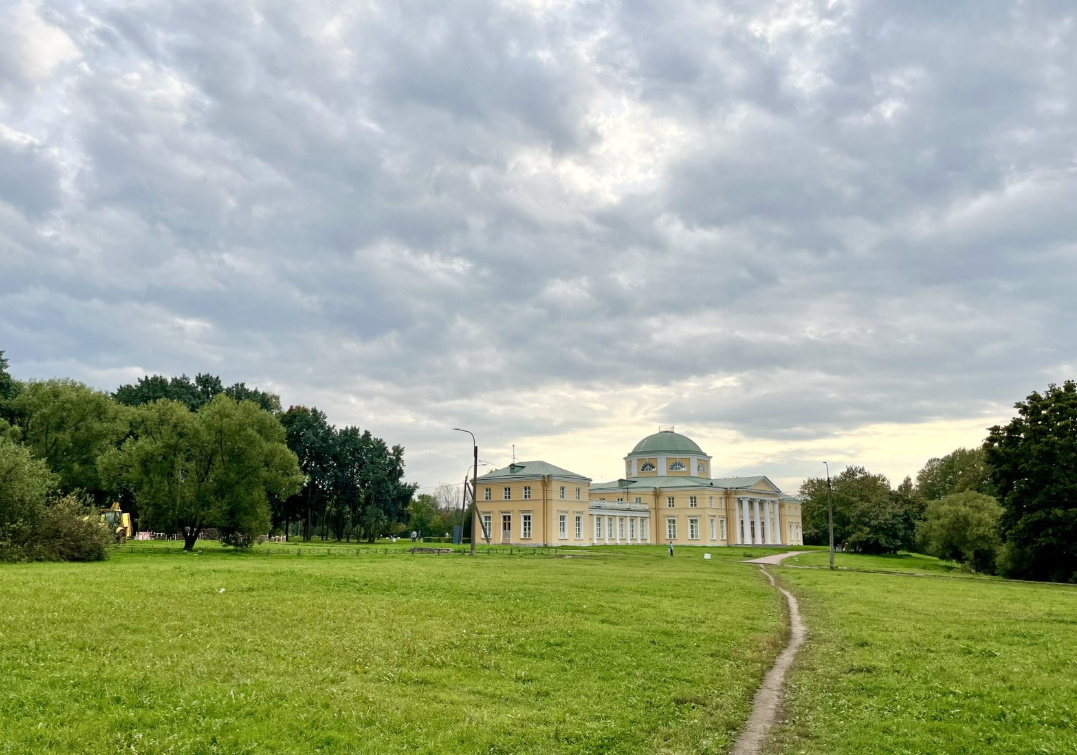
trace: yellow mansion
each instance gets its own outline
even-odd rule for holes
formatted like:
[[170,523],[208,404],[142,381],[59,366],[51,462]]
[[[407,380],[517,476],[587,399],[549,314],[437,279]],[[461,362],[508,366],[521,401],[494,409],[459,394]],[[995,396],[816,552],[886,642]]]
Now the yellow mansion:
[[533,545],[658,544],[722,546],[733,545],[802,545],[801,504],[797,499],[784,495],[766,476],[711,478],[711,458],[688,437],[666,429],[642,439],[625,458],[625,478],[610,482],[593,484],[591,479],[543,461],[522,461],[479,477],[476,486],[479,519],[472,536],[498,544]]

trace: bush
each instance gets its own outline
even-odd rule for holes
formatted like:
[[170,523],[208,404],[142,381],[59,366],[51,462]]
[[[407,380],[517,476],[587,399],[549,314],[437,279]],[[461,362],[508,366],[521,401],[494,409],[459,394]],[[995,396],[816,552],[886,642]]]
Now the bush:
[[48,469],[44,462],[33,457],[29,449],[0,435],[0,560],[22,560],[28,557],[24,549],[37,529],[46,509],[46,502],[56,483],[55,477]]
[[[930,554],[943,559],[957,561],[978,572],[991,574],[995,572],[1000,547],[999,524],[1002,509],[994,498],[981,493],[967,491],[949,495],[939,500],[929,502],[926,512],[926,518],[921,528],[920,536],[924,549]],[[1011,564],[1015,554],[1008,554],[1005,560],[1005,570],[1020,570]]]
[[77,561],[81,562],[106,560],[110,556],[109,547],[113,540],[113,535],[108,525],[101,520],[100,515],[72,494],[56,500],[46,511],[29,545],[37,558],[43,560]]

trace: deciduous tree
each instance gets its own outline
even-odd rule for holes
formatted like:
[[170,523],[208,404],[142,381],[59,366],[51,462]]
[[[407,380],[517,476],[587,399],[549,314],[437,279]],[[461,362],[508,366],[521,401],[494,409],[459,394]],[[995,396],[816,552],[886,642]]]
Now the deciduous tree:
[[56,476],[50,471],[44,461],[33,456],[29,449],[6,438],[0,437],[0,557],[11,557],[13,550],[21,548],[38,525],[45,510],[48,497],[57,485]]
[[998,527],[1002,509],[993,497],[973,491],[963,491],[929,502],[920,535],[926,552],[939,558],[961,562],[973,570],[983,573],[994,573],[997,554],[1001,544]]
[[917,492],[925,501],[938,500],[954,493],[968,491],[990,494],[990,472],[983,448],[968,449],[959,448],[944,456],[929,459],[921,470],[917,473]]

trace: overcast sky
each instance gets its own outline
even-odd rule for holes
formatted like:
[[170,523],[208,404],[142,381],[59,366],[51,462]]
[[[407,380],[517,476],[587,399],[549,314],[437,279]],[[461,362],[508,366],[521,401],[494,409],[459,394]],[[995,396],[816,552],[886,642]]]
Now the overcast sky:
[[1077,376],[1077,12],[1073,0],[616,2],[496,1],[242,2],[0,1],[0,343],[17,378],[72,377],[109,391],[146,373],[211,373],[277,392],[285,404],[317,405],[338,425],[356,424],[406,448],[409,478],[424,487],[462,479],[471,457],[470,439],[450,428],[472,429],[486,462],[541,458],[602,481],[624,474],[621,459],[641,437],[671,423],[714,456],[714,476],[759,473],[794,492],[804,477],[859,463],[899,481],[932,457],[975,444],[1029,392]]

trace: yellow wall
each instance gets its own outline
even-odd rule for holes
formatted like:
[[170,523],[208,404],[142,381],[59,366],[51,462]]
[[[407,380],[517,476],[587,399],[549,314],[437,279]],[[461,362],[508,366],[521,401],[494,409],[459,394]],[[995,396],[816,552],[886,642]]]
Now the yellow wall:
[[[477,483],[478,497],[476,504],[480,520],[483,515],[488,515],[492,526],[490,543],[495,544],[532,545],[581,544],[587,539],[587,514],[589,503],[589,484],[585,482],[537,478],[531,479],[485,482],[481,479]],[[476,542],[485,542],[480,522],[475,522],[472,536],[477,538]],[[559,516],[566,513],[566,539],[560,539]],[[581,538],[575,538],[575,517],[577,513],[582,515]],[[503,518],[508,515],[510,528],[507,538],[503,536]],[[530,533],[525,530],[525,515],[530,515]],[[565,498],[561,499],[559,489],[565,487]],[[505,487],[510,491],[506,500],[504,491]],[[486,490],[490,490],[490,500],[486,499]],[[578,487],[580,500],[575,500]]]

